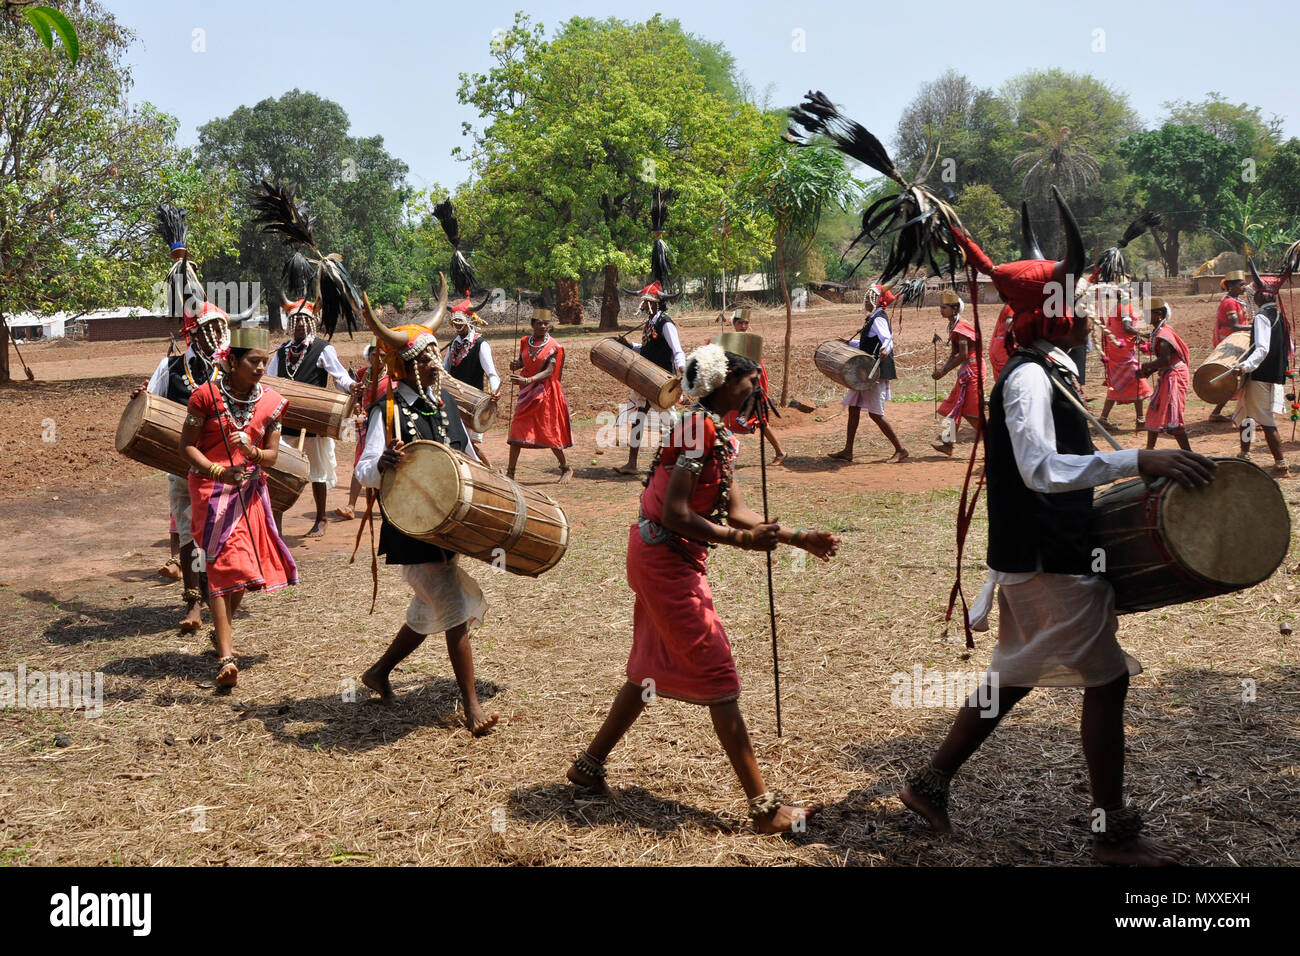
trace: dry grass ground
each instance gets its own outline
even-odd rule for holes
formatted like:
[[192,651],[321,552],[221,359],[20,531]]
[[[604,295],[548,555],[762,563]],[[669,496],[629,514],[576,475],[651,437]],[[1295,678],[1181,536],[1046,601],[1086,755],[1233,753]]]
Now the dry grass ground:
[[[893,796],[905,773],[926,757],[948,727],[952,709],[892,706],[893,675],[921,668],[976,673],[986,668],[994,637],[980,636],[972,653],[942,621],[953,564],[952,530],[961,465],[928,461],[942,486],[881,489],[874,464],[831,471],[818,456],[842,434],[840,420],[811,424],[790,437],[793,469],[773,478],[774,508],[784,522],[839,529],[842,556],[827,565],[781,550],[774,560],[785,737],[776,739],[763,557],[724,549],[714,551],[710,576],[746,687],[741,701],[767,781],[796,798],[831,804],[802,834],[781,840],[749,833],[742,796],[702,709],[666,700],[654,703],[609,760],[617,802],[580,800],[562,778],[568,763],[595,731],[621,682],[631,631],[631,595],[624,582],[625,539],[639,485],[583,473],[567,493],[573,545],[558,570],[533,582],[468,563],[492,604],[489,619],[474,641],[481,696],[503,719],[495,735],[477,741],[465,733],[443,641],[435,635],[395,675],[399,704],[381,709],[353,682],[397,631],[409,593],[395,572],[381,566],[379,608],[368,617],[369,574],[337,552],[314,552],[304,560],[301,587],[249,600],[235,625],[244,668],[234,695],[217,697],[209,685],[216,668],[204,636],[177,635],[177,587],[150,578],[155,552],[132,551],[158,539],[159,481],[122,476],[123,488],[149,492],[140,541],[49,542],[49,548],[95,547],[131,571],[52,585],[17,568],[39,552],[6,550],[0,590],[0,670],[103,671],[104,715],[13,708],[0,712],[0,861],[23,864],[248,864],[861,865],[1088,864],[1088,792],[1077,732],[1081,692],[1036,691],[1017,708],[954,784],[955,839],[934,838]],[[1133,684],[1128,706],[1128,792],[1156,832],[1189,848],[1195,864],[1294,864],[1300,828],[1300,667],[1295,636],[1279,632],[1296,615],[1295,579],[1284,570],[1252,591],[1121,619],[1121,643],[1146,666]],[[928,327],[894,394],[925,397],[924,416],[907,425],[904,440],[922,442],[929,433]],[[40,522],[42,503],[11,489],[0,524]],[[964,567],[969,596],[980,586],[985,532],[980,509]],[[540,482],[553,461],[525,456],[521,478]],[[752,439],[741,480],[757,495]],[[115,400],[95,427],[110,429],[121,403]],[[1282,484],[1289,503],[1296,504],[1294,479]]]

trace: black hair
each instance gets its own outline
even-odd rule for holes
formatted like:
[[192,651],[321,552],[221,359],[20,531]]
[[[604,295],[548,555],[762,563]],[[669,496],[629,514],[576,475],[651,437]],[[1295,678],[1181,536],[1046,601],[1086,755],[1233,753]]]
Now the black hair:
[[[727,360],[726,381],[738,376],[748,375],[760,370],[759,364],[742,355],[728,351],[724,353]],[[692,358],[688,360],[684,377],[694,380],[695,376],[692,372],[692,364],[698,361]],[[711,397],[716,394],[716,390],[700,399],[700,403],[712,408]]]
[[246,354],[254,349],[247,347],[231,347],[229,350],[229,361],[232,368],[240,363]]

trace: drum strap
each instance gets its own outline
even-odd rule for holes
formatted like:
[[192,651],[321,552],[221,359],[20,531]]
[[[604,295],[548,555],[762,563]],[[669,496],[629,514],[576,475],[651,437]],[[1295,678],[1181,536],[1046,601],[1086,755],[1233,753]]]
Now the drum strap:
[[516,545],[525,530],[529,516],[527,506],[522,489],[517,483],[511,480],[510,485],[515,501],[515,511],[512,526],[503,544],[503,549],[508,552]]

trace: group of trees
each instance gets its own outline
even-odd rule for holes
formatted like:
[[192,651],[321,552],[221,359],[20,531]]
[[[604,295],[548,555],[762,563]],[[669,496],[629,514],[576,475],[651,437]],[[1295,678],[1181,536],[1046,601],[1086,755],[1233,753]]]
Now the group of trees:
[[[728,50],[657,16],[643,22],[574,17],[551,34],[523,13],[491,42],[487,71],[460,75],[459,97],[478,117],[463,127],[469,144],[453,151],[468,166],[466,181],[453,191],[464,241],[485,284],[510,290],[554,288],[561,314],[576,320],[583,291],[599,294],[601,328],[617,327],[620,287],[643,284],[650,271],[649,199],[654,185],[674,192],[667,229],[674,275],[703,280],[708,297],[724,292],[742,272],[767,271],[789,306],[789,279],[843,279],[860,254],[844,257],[863,203],[883,185],[863,182],[833,151],[793,147],[779,138],[785,119],[740,74]],[[269,307],[278,301],[280,270],[289,250],[257,229],[251,218],[247,189],[260,178],[293,181],[316,217],[319,248],[337,253],[372,299],[401,305],[413,294],[428,297],[450,251],[431,211],[447,190],[411,188],[406,164],[386,151],[382,137],[354,137],[342,106],[296,89],[206,123],[193,150],[177,145],[177,121],[146,104],[129,107],[130,74],[122,59],[134,36],[95,0],[62,4],[76,30],[77,58],[55,55],[14,7],[0,7],[0,310],[52,310],[146,301],[167,263],[166,249],[151,235],[154,204],[165,198],[190,210],[191,253],[209,280],[259,282]],[[1300,139],[1282,140],[1279,121],[1213,94],[1201,102],[1173,102],[1157,127],[1145,130],[1124,95],[1092,77],[1050,69],[1025,72],[994,92],[950,70],[921,88],[894,130],[894,159],[906,175],[933,161],[930,185],[949,194],[968,228],[997,260],[1017,256],[1019,201],[1028,199],[1046,250],[1055,246],[1058,228],[1046,198],[1053,184],[1067,194],[1094,253],[1111,244],[1137,211],[1158,210],[1165,222],[1139,249],[1173,274],[1227,249],[1267,256],[1300,233]]]
[[1015,254],[1019,225],[1015,212],[1022,198],[1029,202],[1047,249],[1058,229],[1047,205],[1048,188],[1056,184],[1070,201],[1094,253],[1116,241],[1127,222],[1142,210],[1160,211],[1165,221],[1146,242],[1167,276],[1227,250],[1269,257],[1300,231],[1300,139],[1282,141],[1279,119],[1264,120],[1256,106],[1231,103],[1213,92],[1204,101],[1168,103],[1159,127],[1143,130],[1125,95],[1092,78],[1052,69],[1022,73],[996,92],[977,88],[954,70],[925,85],[904,111],[896,132],[900,168],[917,169],[930,149],[938,147],[940,184],[953,189],[961,218],[998,258]]

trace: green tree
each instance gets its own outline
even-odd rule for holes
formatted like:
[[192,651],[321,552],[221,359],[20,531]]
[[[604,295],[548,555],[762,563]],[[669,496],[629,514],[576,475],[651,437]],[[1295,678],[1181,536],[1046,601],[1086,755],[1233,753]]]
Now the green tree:
[[1136,182],[1145,199],[1145,207],[1162,214],[1163,224],[1150,231],[1163,261],[1167,277],[1179,275],[1180,237],[1185,233],[1202,229],[1207,224],[1207,213],[1225,205],[1224,192],[1230,193],[1236,175],[1234,147],[1196,126],[1167,123],[1158,129],[1136,134],[1121,143],[1121,151],[1135,172]]
[[[201,173],[188,152],[175,146],[176,120],[148,105],[126,108],[131,78],[123,59],[132,36],[103,6],[87,1],[74,12],[81,54],[75,67],[62,57],[51,56],[23,19],[0,16],[0,311],[78,309],[152,301],[152,285],[166,274],[169,254],[153,234],[154,208],[161,199],[188,207],[195,259],[225,251],[230,246],[229,177]],[[0,382],[8,379],[7,329],[0,333]]]
[[959,192],[973,183],[987,183],[1008,194],[1012,184],[1005,158],[998,155],[995,144],[1007,137],[1011,125],[1010,112],[1005,102],[989,90],[978,88],[963,75],[950,68],[937,79],[923,85],[917,95],[904,110],[895,133],[895,163],[907,175],[915,175],[931,151],[938,150],[938,161],[930,178]]
[[[198,153],[207,169],[228,170],[249,186],[261,179],[291,181],[318,221],[316,237],[323,251],[340,254],[353,280],[375,300],[402,307],[409,292],[423,285],[413,262],[416,253],[405,222],[406,205],[415,193],[406,183],[407,166],[384,150],[382,137],[354,137],[349,134],[350,123],[344,108],[332,101],[295,89],[278,98],[267,98],[251,107],[244,106],[199,128]],[[238,259],[248,279],[260,281],[272,312],[277,304],[281,271],[290,251],[278,238],[265,235],[254,222],[246,191],[234,202],[238,228]],[[233,258],[217,263],[221,268],[234,268]]]
[[1300,218],[1300,139],[1292,138],[1277,147],[1260,174],[1260,184],[1273,198],[1284,216],[1292,220]]
[[1019,259],[1017,241],[1019,216],[997,193],[992,187],[984,184],[975,184],[965,189],[954,207],[963,224],[973,236],[977,236],[982,247],[996,263]]
[[788,284],[789,267],[807,254],[823,214],[834,209],[843,210],[861,195],[861,186],[851,175],[842,156],[833,150],[818,146],[800,147],[776,138],[760,146],[737,184],[738,208],[752,216],[769,218],[773,225],[776,268],[786,312],[780,404],[785,405],[789,396],[789,375],[792,334],[792,305]]
[[1265,122],[1258,108],[1245,103],[1231,104],[1218,92],[1211,92],[1204,101],[1195,103],[1185,100],[1168,102],[1163,105],[1168,111],[1167,121],[1175,124],[1196,126],[1223,142],[1232,145],[1240,158],[1252,158],[1257,165],[1264,165],[1281,141],[1281,118],[1275,117]]
[[645,276],[650,270],[649,198],[653,184],[678,193],[669,214],[666,238],[673,252],[675,274],[717,274],[725,240],[733,252],[752,230],[728,208],[728,189],[756,143],[774,132],[774,120],[712,88],[719,76],[716,56],[708,76],[679,28],[656,17],[644,23],[573,18],[547,43],[543,27],[520,12],[511,30],[493,43],[494,66],[485,74],[462,74],[459,95],[483,120],[468,158],[477,180],[457,195],[457,204],[483,232],[471,235],[481,266],[537,286],[602,275],[601,329],[617,328],[619,275]]

